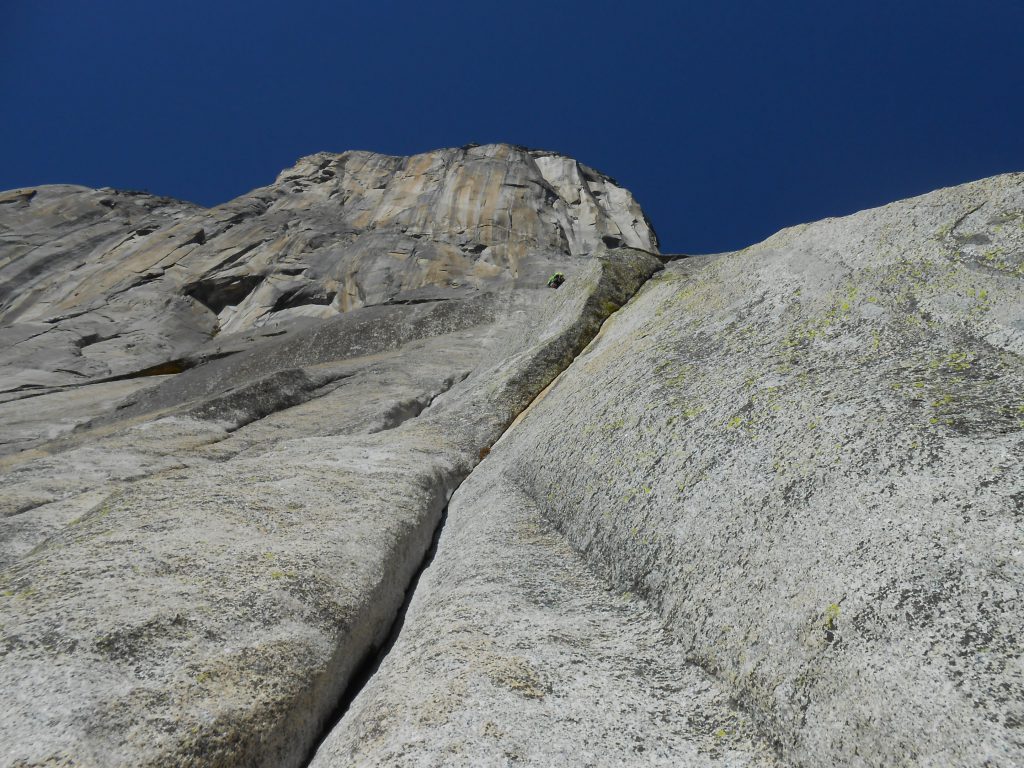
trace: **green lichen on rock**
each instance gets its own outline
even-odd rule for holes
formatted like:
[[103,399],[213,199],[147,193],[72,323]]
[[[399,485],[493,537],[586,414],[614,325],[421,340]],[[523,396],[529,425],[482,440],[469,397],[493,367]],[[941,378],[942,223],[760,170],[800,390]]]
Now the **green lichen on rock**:
[[[1024,540],[1020,531],[1022,428],[1020,392],[1024,390],[1024,280],[993,261],[1015,264],[1024,252],[1024,231],[1013,225],[1024,206],[1024,176],[1010,174],[846,217],[784,231],[743,252],[673,263],[613,319],[592,352],[563,375],[543,404],[508,438],[509,472],[523,488],[543,488],[560,477],[557,500],[538,499],[544,515],[602,574],[650,599],[690,653],[728,685],[794,765],[815,765],[824,753],[837,765],[887,764],[898,754],[918,762],[981,765],[986,753],[1002,766],[1024,761],[1024,744],[1011,724],[1024,720],[1013,638],[1024,631],[1019,611],[1006,609],[1022,598]],[[588,412],[567,405],[584,401],[633,425],[611,449],[583,431]],[[658,531],[657,549],[639,545],[634,529]],[[652,488],[624,503],[620,489]],[[679,409],[695,402],[701,408],[681,419]],[[994,618],[992,595],[1004,608],[1000,622]],[[530,460],[542,445],[547,461]]]

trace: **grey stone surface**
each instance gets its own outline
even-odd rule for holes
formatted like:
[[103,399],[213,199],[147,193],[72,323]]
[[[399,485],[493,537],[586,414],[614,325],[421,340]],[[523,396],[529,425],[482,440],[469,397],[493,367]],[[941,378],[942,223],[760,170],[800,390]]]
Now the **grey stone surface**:
[[[494,450],[506,480],[610,582],[650,601],[687,659],[707,669],[794,765],[1014,766],[1024,763],[1024,668],[1022,662],[1024,544],[1024,174],[995,177],[843,218],[792,228],[741,252],[674,262],[647,284]],[[430,653],[427,645],[420,662],[456,679],[460,651]],[[475,515],[485,515],[494,501],[473,502]]]
[[[4,416],[12,428],[0,466],[0,654],[0,739],[3,765],[289,766],[302,764],[356,666],[385,636],[451,493],[517,414],[573,359],[601,325],[661,264],[653,255],[602,240],[639,210],[627,208],[577,223],[572,243],[561,228],[579,202],[559,198],[528,151],[493,145],[400,159],[356,153],[305,160],[270,187],[211,211],[169,206],[180,219],[136,249],[103,241],[82,261],[89,278],[72,287],[64,271],[40,276],[37,293],[8,309],[6,331],[24,336],[29,322],[44,326],[35,345],[6,347]],[[246,303],[235,280],[260,275],[260,285],[291,270],[290,253],[349,275],[354,298],[329,307],[316,292],[335,278],[308,275],[286,308],[277,293]],[[115,330],[140,322],[131,348],[121,335],[101,354],[71,361],[84,333],[109,320]],[[77,212],[80,202],[63,189],[15,195],[13,205],[30,207],[51,192]],[[557,292],[543,286],[555,267],[569,278]],[[7,227],[27,241],[30,215]],[[608,195],[612,182],[582,169]],[[33,252],[11,250],[14,266]],[[110,315],[121,296],[125,313]],[[164,334],[174,343],[151,347]]]
[[406,158],[362,152],[322,153],[302,159],[273,183],[211,210],[139,193],[54,186],[8,192],[0,201],[0,382],[6,391],[22,391],[132,374],[172,362],[189,363],[239,347],[235,334],[261,328],[268,332],[368,306],[430,301],[524,285],[541,286],[549,274],[608,245],[657,251],[656,237],[632,196],[606,177],[565,157],[500,144],[437,151]]
[[436,555],[418,585],[396,644],[310,763],[315,768],[342,766],[624,766],[778,766],[770,744],[755,732],[748,717],[728,702],[729,691],[687,660],[679,645],[637,595],[609,588],[540,516],[533,500],[510,481],[509,466],[525,459],[499,445],[454,494]]
[[[358,152],[307,157],[269,186],[210,210],[145,194],[51,186],[0,194],[0,745],[0,765],[151,766],[439,765],[1012,766],[1024,764],[1021,588],[1024,565],[1024,175],[1004,175],[849,216],[791,228],[738,253],[680,259],[659,270],[654,234],[631,196],[602,174],[557,155],[495,144],[395,158]],[[395,644],[314,756],[312,751],[357,666],[385,640],[445,508],[449,511],[434,561],[420,579]],[[544,286],[554,270],[568,278],[557,292]]]

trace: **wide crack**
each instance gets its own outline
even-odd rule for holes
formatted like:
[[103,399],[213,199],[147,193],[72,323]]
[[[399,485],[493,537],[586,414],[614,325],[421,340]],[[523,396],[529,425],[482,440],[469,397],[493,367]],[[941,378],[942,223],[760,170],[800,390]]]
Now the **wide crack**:
[[[355,668],[335,706],[327,717],[311,748],[300,765],[304,768],[311,764],[320,748],[333,730],[338,727],[348,712],[354,700],[373,678],[396,643],[403,628],[407,612],[423,574],[433,561],[447,520],[448,504],[443,508],[429,546],[405,590],[403,601],[397,612],[385,638],[378,646],[372,647],[365,653]],[[565,364],[542,391],[537,394],[508,425],[495,441],[499,440],[513,428],[538,400],[543,398],[565,370],[575,362],[592,341],[599,336],[607,324],[622,307],[618,307],[603,319],[596,332]],[[454,484],[454,488],[448,496],[449,502],[452,496],[475,469]],[[634,297],[648,280],[644,280],[633,293]],[[479,461],[483,460],[487,454],[486,450],[480,452]]]
[[[392,583],[391,596],[386,607],[380,606],[376,621],[383,639],[372,645],[360,643],[366,650],[359,654],[360,662],[346,678],[333,680],[334,691],[320,699],[321,712],[326,712],[324,725],[315,735],[308,732],[294,742],[292,755],[300,758],[303,741],[307,744],[300,765],[308,765],[325,738],[345,716],[353,701],[378,670],[402,631],[407,611],[422,575],[432,562],[447,518],[447,502],[468,474],[459,473],[443,478],[443,487],[429,506],[429,517],[424,520],[416,539],[415,550],[408,552],[400,558],[400,575]],[[586,345],[615,312],[601,319],[608,306],[617,307],[617,303],[603,302],[591,295],[581,316],[555,340],[547,343],[531,360],[529,369],[511,378],[508,388],[535,392],[534,377],[568,369]],[[297,386],[295,392],[282,392],[281,382],[276,379],[264,382],[267,386],[257,394],[267,394],[267,402],[254,403],[253,390],[243,387],[229,394],[238,399],[237,408],[258,419],[291,406],[293,397],[322,395],[325,388]],[[430,397],[419,399],[407,410],[405,400],[393,413],[397,423],[388,428],[418,416],[433,404],[434,400],[468,375],[463,373],[456,381],[446,381],[443,389]],[[563,336],[572,339],[572,349],[568,350]],[[407,574],[411,574],[403,591],[399,591]],[[480,449],[479,460],[485,457],[487,449]],[[431,533],[431,521],[437,520]],[[342,674],[336,665],[335,672]]]
[[346,686],[335,707],[326,718],[320,732],[301,765],[306,766],[310,764],[323,743],[345,716],[354,700],[376,673],[394,646],[403,628],[408,610],[421,578],[434,559],[448,515],[448,505],[442,509],[440,518],[432,536],[431,542],[405,591],[403,601],[383,641],[378,645],[369,649],[355,668]]

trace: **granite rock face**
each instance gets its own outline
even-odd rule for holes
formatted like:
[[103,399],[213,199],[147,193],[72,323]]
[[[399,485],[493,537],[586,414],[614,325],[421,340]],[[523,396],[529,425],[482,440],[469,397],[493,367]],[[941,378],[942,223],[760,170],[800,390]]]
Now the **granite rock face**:
[[[542,765],[605,744],[588,764],[657,763],[647,751],[621,754],[632,742],[661,756],[688,704],[654,683],[685,660],[707,672],[788,764],[802,766],[1012,766],[1024,764],[1024,666],[1021,641],[1024,619],[1024,174],[996,177],[847,217],[788,229],[742,252],[676,261],[651,280],[513,427],[450,501],[451,534],[417,592],[398,643],[317,758],[321,765],[378,764],[448,764],[461,739],[468,753],[495,757],[506,744]],[[567,548],[620,592],[621,615],[647,603],[660,618],[643,636],[668,635],[654,661],[641,662],[628,630],[606,643],[600,632],[616,625],[604,602],[581,587],[565,598]],[[601,673],[608,648],[615,649],[624,679],[602,698],[616,710],[622,742],[572,721],[572,704],[586,699],[572,688]],[[747,734],[724,711],[701,706],[710,716],[703,735],[722,727],[719,751]],[[518,668],[543,695],[517,702],[493,670]],[[509,543],[544,553],[546,578],[537,579],[527,554],[502,557]],[[665,714],[655,735],[645,731],[652,705]],[[530,735],[531,726],[552,735],[553,747]],[[694,672],[670,676],[693,686]],[[618,708],[645,686],[640,702]],[[509,610],[489,610],[500,594]],[[488,738],[488,720],[502,727]]]
[[232,347],[220,337],[334,316],[362,307],[438,300],[447,296],[492,291],[516,281],[533,285],[550,268],[609,246],[657,251],[655,235],[631,195],[608,178],[565,157],[496,145],[439,151],[408,158],[353,152],[309,156],[281,174],[274,184],[210,210],[144,194],[66,187],[15,190],[0,199],[3,252],[0,258],[0,315],[5,341],[0,366],[4,392],[109,379],[172,364],[187,365]]
[[[308,157],[270,186],[210,211],[145,196],[63,187],[21,191],[4,197],[4,325],[5,444],[0,526],[0,665],[2,765],[284,766],[302,764],[358,664],[385,638],[451,493],[518,413],[552,380],[661,263],[652,253],[656,240],[626,191],[572,161],[501,145],[394,158],[362,153]],[[557,292],[544,286],[555,269],[568,278]]]
[[[453,495],[436,556],[418,584],[396,644],[316,754],[312,767],[381,766],[625,765],[774,768],[780,764],[769,740],[757,731],[750,716],[732,703],[729,689],[689,661],[685,649],[663,626],[649,604],[633,593],[609,587],[541,515],[536,500],[515,483],[507,468],[526,458],[503,449],[504,439]],[[536,459],[558,462],[558,457],[541,454]]]
[[[792,228],[740,252],[662,261],[653,231],[629,193],[598,172],[554,154],[494,144],[398,158],[356,152],[307,157],[269,186],[212,210],[142,194],[55,186],[0,194],[0,691],[0,765],[294,766],[413,765],[1015,766],[1024,763],[1024,676],[1019,639],[1024,630],[1024,175],[1004,175],[845,217]],[[544,287],[553,271],[567,276],[558,291]]]

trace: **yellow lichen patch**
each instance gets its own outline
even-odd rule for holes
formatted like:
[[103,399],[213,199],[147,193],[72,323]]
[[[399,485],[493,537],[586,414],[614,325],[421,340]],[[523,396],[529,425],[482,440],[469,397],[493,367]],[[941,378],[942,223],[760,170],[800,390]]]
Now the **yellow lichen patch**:
[[932,359],[929,363],[930,369],[935,369],[949,371],[964,371],[969,370],[977,358],[974,354],[966,351],[957,350]]
[[487,660],[484,665],[484,670],[488,678],[494,683],[530,699],[543,699],[547,692],[546,687],[537,671],[523,657],[512,657],[504,658],[495,656]]

